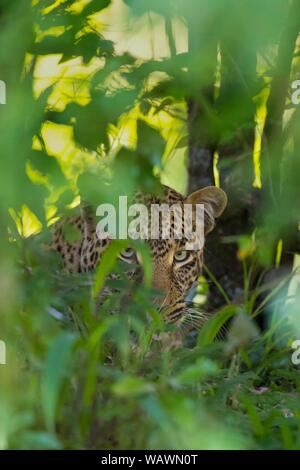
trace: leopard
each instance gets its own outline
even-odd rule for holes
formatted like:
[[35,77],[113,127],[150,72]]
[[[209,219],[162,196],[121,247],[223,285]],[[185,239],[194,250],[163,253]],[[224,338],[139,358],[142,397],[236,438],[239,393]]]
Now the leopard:
[[[169,186],[161,185],[162,191],[159,196],[139,193],[138,199],[144,198],[147,204],[158,204],[165,203],[170,205],[177,204],[181,205],[190,204],[193,208],[198,204],[202,204],[204,208],[204,243],[200,249],[187,250],[187,238],[177,239],[172,236],[168,239],[164,239],[161,235],[156,239],[145,240],[150,251],[152,262],[152,287],[162,294],[155,298],[156,305],[165,322],[178,324],[190,311],[187,296],[197,282],[203,271],[204,262],[205,240],[207,236],[215,227],[216,221],[223,213],[227,205],[227,195],[221,188],[214,186],[208,186],[197,190],[188,195],[184,196]],[[60,255],[64,269],[70,273],[81,273],[92,272],[101,265],[101,260],[105,252],[113,240],[106,238],[98,238],[97,225],[90,206],[84,202],[80,208],[80,213],[74,217],[60,220],[54,227],[51,249],[55,250]],[[138,252],[129,245],[119,255],[120,260],[136,267],[128,274],[139,283],[143,276],[141,262]],[[78,240],[72,242],[65,236],[64,229],[66,224],[75,228],[79,234]]]

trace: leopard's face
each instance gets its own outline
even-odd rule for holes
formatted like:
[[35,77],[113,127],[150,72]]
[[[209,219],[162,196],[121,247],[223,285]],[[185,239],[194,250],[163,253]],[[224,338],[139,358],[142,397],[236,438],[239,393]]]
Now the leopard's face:
[[[181,316],[183,310],[186,306],[186,295],[195,284],[202,271],[203,263],[203,249],[195,251],[188,250],[185,241],[180,241],[172,239],[168,240],[148,240],[152,260],[153,286],[158,292],[155,302],[158,307],[168,322],[176,322]],[[135,266],[141,262],[139,255],[135,250],[130,247],[120,253],[120,258],[125,262],[134,264]]]
[[[188,249],[187,240],[183,238],[179,240],[172,236],[172,231],[169,239],[162,239],[161,235],[156,239],[149,239],[145,241],[149,246],[152,257],[153,287],[163,294],[157,296],[156,303],[167,322],[176,322],[180,320],[187,306],[186,301],[186,296],[197,280],[202,271],[203,265],[203,254],[204,248],[197,250]],[[77,243],[72,245],[65,240],[61,226],[55,235],[54,240],[55,249],[62,255],[65,266],[69,271],[82,272],[93,270],[101,261],[101,257],[110,242],[109,240],[100,240],[97,233],[95,221],[84,211],[82,216],[71,222],[81,231],[82,237]],[[186,204],[204,204],[204,232],[206,236],[214,227],[215,219],[221,215],[227,204],[226,194],[220,189],[215,187],[208,187],[195,192],[186,197],[165,186],[163,196],[159,198],[144,196],[148,204],[166,203],[170,205],[177,204],[181,205]],[[141,262],[139,255],[130,246],[120,254],[120,258],[125,262],[137,265]],[[130,272],[133,278],[141,278],[134,269]]]
[[[181,320],[183,313],[186,309],[187,305],[186,296],[195,285],[202,272],[203,266],[203,261],[204,247],[198,250],[191,250],[187,239],[178,240],[172,237],[172,231],[170,239],[164,240],[161,236],[155,240],[147,240],[150,250],[152,259],[153,279],[153,287],[163,294],[157,297],[156,302],[166,321],[174,323]],[[207,234],[213,229],[215,222],[215,218],[219,217],[226,207],[227,201],[226,194],[221,190],[215,187],[205,188],[185,198],[175,191],[165,186],[163,198],[159,200],[154,198],[149,199],[151,203],[159,203],[163,202],[171,205],[175,203],[184,204],[204,204],[205,213],[204,228],[204,233]],[[139,264],[139,255],[130,247],[121,253],[121,259],[129,263]]]

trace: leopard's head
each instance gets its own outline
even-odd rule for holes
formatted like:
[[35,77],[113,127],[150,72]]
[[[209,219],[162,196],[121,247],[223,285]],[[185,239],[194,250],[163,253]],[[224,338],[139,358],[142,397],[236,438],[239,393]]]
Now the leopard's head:
[[[200,249],[192,250],[187,248],[188,240],[184,238],[180,239],[176,239],[171,233],[170,239],[163,239],[160,232],[159,239],[151,239],[147,240],[151,251],[153,267],[153,287],[161,292],[163,295],[157,297],[156,301],[163,315],[167,322],[175,323],[181,319],[187,307],[186,299],[187,295],[198,279],[201,274],[203,267],[203,258],[204,244]],[[178,204],[180,205],[189,204],[194,207],[198,204],[202,204],[204,208],[204,223],[203,232],[205,236],[214,229],[215,219],[221,215],[226,207],[227,203],[227,197],[224,191],[214,186],[210,186],[199,190],[186,197],[183,196],[171,188],[164,187],[164,195],[160,198],[149,198],[150,204],[158,204],[165,203],[169,205]],[[132,249],[128,249],[125,254],[127,262],[137,262],[137,256]]]
[[[177,219],[173,216],[170,220],[171,229],[169,237],[165,238],[159,229],[157,237],[146,239],[152,256],[153,280],[153,287],[162,294],[155,299],[157,305],[166,321],[176,323],[184,318],[184,314],[188,311],[186,299],[187,295],[201,274],[203,266],[203,252],[205,248],[205,243],[198,249],[191,249],[188,239],[183,237],[179,238],[175,235],[175,226],[186,224],[185,217]],[[54,239],[52,247],[60,253],[63,259],[65,269],[71,272],[85,272],[94,270],[101,262],[102,256],[112,240],[99,238],[92,209],[83,205],[81,216],[59,222],[54,228]],[[160,197],[142,194],[136,195],[135,200],[142,202],[144,206],[165,204],[169,207],[182,207],[186,204],[190,205],[191,213],[190,225],[194,225],[195,218],[193,209],[198,205],[204,206],[204,218],[200,227],[205,237],[214,227],[216,218],[220,216],[226,207],[227,201],[226,193],[217,187],[207,187],[199,190],[185,197],[169,187],[164,186],[162,195]],[[136,280],[140,280],[143,269],[138,254],[130,246],[119,255],[122,260],[134,265],[133,269],[129,271],[129,275]],[[75,226],[81,233],[82,237],[76,243],[71,243],[65,238],[63,228],[70,225]],[[104,289],[99,298],[99,305],[111,291],[110,286]],[[150,216],[147,220],[149,233]],[[117,276],[113,272],[110,277]]]

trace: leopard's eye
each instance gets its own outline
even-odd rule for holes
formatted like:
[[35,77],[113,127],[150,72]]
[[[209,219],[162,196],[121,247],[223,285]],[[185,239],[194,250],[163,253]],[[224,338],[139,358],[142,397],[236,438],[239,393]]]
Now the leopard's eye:
[[187,260],[190,254],[191,253],[187,250],[180,250],[182,251],[177,251],[174,256],[174,260],[177,262],[182,262]]
[[130,247],[128,247],[120,253],[121,260],[122,259],[126,261],[135,262],[136,260],[136,255],[135,250],[134,250]]

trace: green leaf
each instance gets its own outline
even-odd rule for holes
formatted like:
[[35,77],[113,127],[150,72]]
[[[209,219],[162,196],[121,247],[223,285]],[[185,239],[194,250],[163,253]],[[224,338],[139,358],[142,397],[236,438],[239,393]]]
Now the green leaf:
[[234,319],[230,327],[227,337],[228,337],[227,348],[229,352],[233,351],[238,348],[245,346],[248,344],[253,342],[259,335],[259,328],[255,322],[250,316],[243,312],[239,312],[237,316]]
[[153,165],[157,165],[160,164],[164,152],[165,146],[165,142],[160,133],[154,128],[150,126],[140,119],[137,124],[138,145],[137,150],[138,154],[144,159],[145,159]]
[[117,382],[112,386],[112,390],[115,395],[122,397],[133,397],[145,394],[146,393],[153,392],[154,388],[153,384],[147,383],[142,379],[138,377],[130,376],[126,376]]
[[64,239],[70,244],[73,244],[80,241],[82,237],[82,234],[78,227],[74,226],[74,224],[68,222],[62,227]]
[[199,334],[197,343],[199,347],[204,347],[212,343],[217,336],[221,329],[227,321],[239,312],[239,307],[235,305],[230,305],[225,307],[211,318],[208,322],[204,325]]
[[106,278],[108,274],[112,271],[115,266],[120,251],[126,247],[128,243],[127,241],[119,240],[114,240],[108,247],[104,252],[103,256],[96,270],[95,279],[93,289],[93,294],[95,298],[101,290],[104,284]]
[[29,52],[35,55],[41,55],[74,53],[74,31],[69,29],[59,36],[47,36],[39,42],[32,45]]
[[149,248],[146,244],[138,243],[137,246],[137,250],[140,255],[142,259],[143,273],[143,280],[145,287],[150,288],[152,284],[153,273],[152,264],[152,260]]
[[57,159],[53,156],[46,154],[45,152],[32,150],[32,152],[29,158],[29,161],[33,168],[38,171],[43,175],[45,175],[49,177],[52,184],[54,183],[57,186],[62,186],[66,181],[63,173]]
[[94,14],[106,8],[110,5],[111,1],[112,0],[92,0],[84,7],[83,12],[84,13],[86,17],[87,16]]
[[34,432],[27,431],[22,438],[22,449],[39,450],[37,449],[46,450],[44,449],[51,450],[61,450],[62,446],[56,437],[49,433],[32,431]]
[[185,369],[175,378],[181,383],[192,383],[197,382],[203,378],[215,375],[219,371],[217,364],[213,361],[207,358],[201,357],[193,364],[192,364]]
[[41,383],[41,396],[43,412],[47,428],[52,431],[54,430],[54,425],[60,391],[65,378],[70,376],[71,353],[76,337],[74,334],[68,333],[61,333],[54,341],[50,347],[47,355]]

